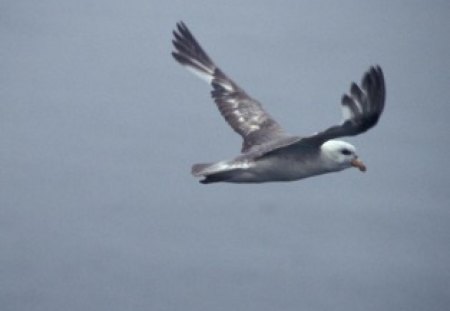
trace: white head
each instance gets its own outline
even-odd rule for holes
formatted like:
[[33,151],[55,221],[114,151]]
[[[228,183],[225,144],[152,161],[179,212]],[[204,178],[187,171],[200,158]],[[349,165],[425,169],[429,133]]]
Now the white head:
[[358,157],[356,154],[356,148],[352,145],[348,143],[343,141],[334,140],[330,140],[321,145],[321,156],[327,165],[329,169],[333,171],[337,171],[352,167],[352,166],[357,168],[362,172],[366,171],[366,167],[362,161],[358,159]]

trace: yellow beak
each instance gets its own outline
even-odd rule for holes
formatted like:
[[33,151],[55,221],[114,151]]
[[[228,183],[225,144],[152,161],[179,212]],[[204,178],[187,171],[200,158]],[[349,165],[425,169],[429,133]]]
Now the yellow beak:
[[367,169],[363,162],[360,160],[356,158],[352,160],[351,163],[352,166],[358,168],[361,172],[365,172]]

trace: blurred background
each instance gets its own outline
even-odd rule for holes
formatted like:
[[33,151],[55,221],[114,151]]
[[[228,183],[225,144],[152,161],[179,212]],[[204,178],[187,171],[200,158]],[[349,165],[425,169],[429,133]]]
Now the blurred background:
[[[2,310],[321,310],[447,310],[450,303],[450,170],[448,165],[450,101],[450,1],[234,1],[118,1],[2,0],[0,6],[0,304]],[[219,66],[256,99],[291,133],[308,135],[340,121],[340,97],[372,64],[381,64],[388,84],[386,110],[377,127],[363,135],[349,139],[369,168],[365,175],[353,169],[290,183],[276,183],[257,185],[200,185],[190,174],[191,164],[230,158],[239,153],[241,140],[222,119],[210,98],[208,86],[177,64],[170,56],[173,28],[182,19]]]

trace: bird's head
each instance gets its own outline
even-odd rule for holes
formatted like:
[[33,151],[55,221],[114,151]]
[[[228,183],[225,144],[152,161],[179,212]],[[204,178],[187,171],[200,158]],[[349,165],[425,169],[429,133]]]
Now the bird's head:
[[321,155],[324,160],[327,164],[330,170],[334,170],[337,171],[352,167],[358,168],[361,172],[365,172],[367,168],[364,164],[358,157],[356,153],[356,148],[352,145],[346,142],[337,140],[329,140],[321,145]]

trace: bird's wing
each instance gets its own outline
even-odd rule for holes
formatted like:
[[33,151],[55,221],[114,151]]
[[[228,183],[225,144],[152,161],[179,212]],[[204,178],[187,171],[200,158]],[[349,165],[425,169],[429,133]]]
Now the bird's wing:
[[263,109],[260,103],[252,98],[233,81],[224,74],[214,63],[206,53],[183,22],[177,23],[177,28],[173,33],[174,37],[173,42],[175,49],[172,53],[173,57],[182,65],[186,67],[205,80],[213,87],[211,94],[220,112],[228,123],[243,139],[242,152],[245,152],[254,146],[262,145],[274,139],[285,136],[284,132],[280,125]]
[[342,112],[344,120],[340,125],[333,126],[321,132],[315,134],[311,136],[302,138],[297,144],[307,143],[318,146],[331,139],[347,136],[354,136],[364,132],[376,125],[382,113],[384,108],[386,92],[385,89],[385,82],[383,72],[379,66],[372,67],[363,75],[360,86],[353,82],[351,85],[349,94],[343,94],[341,102],[342,108]]

